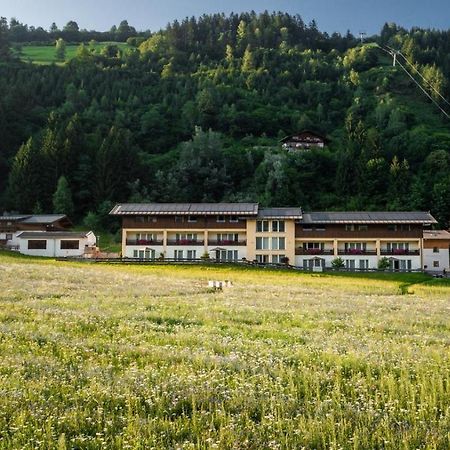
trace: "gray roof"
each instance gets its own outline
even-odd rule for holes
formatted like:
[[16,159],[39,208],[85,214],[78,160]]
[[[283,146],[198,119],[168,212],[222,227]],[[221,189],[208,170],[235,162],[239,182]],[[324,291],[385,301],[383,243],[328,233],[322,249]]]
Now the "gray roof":
[[27,217],[23,220],[21,221],[22,223],[35,224],[50,224],[60,220],[66,219],[67,217],[66,215],[60,214],[43,214],[41,215],[32,215]]
[[86,238],[92,231],[86,232],[71,232],[67,231],[67,232],[63,231],[59,232],[51,232],[39,231],[33,232],[29,231],[25,231],[18,234],[18,237],[24,239],[58,239],[62,238],[73,239],[79,239]]
[[0,221],[19,221],[27,218],[31,216],[25,215],[2,215],[4,216],[0,216]]
[[258,218],[277,219],[302,219],[303,213],[301,208],[264,208],[259,210]]
[[349,223],[375,223],[398,224],[405,223],[410,224],[414,223],[421,224],[425,224],[438,223],[429,212],[312,212],[304,214],[302,223],[306,224]]
[[238,215],[256,216],[258,212],[258,203],[143,203],[141,204],[119,204],[114,207],[110,213],[112,215],[200,215]]

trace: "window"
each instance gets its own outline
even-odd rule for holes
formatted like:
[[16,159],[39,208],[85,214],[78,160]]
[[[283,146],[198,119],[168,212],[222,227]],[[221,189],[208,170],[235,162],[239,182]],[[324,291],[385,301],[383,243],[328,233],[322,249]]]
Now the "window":
[[404,224],[400,226],[400,230],[403,231],[411,231],[411,225],[409,224]]
[[409,243],[405,242],[401,242],[397,243],[393,242],[394,243],[387,243],[387,250],[390,252],[397,252],[402,253],[400,252],[405,252],[409,251]]
[[238,241],[238,234],[233,234],[235,233],[230,234],[226,233],[219,233],[221,234],[217,234],[217,241],[222,244],[230,244],[237,243]]
[[368,225],[359,225],[358,227],[358,231],[368,231]]
[[285,222],[283,221],[272,221],[272,231],[275,232],[285,232]]
[[152,242],[156,240],[156,235],[147,233],[138,233],[136,234],[136,238],[137,244],[139,244],[144,245]]
[[175,250],[174,255],[175,260],[183,260],[184,256],[184,251],[182,250]]
[[79,240],[61,240],[60,247],[63,250],[78,250],[79,248]]
[[230,223],[235,223],[239,222],[239,217],[232,217],[234,216],[230,217],[230,220],[229,218]]
[[6,240],[9,241],[7,240],[12,240],[13,239],[13,235],[11,234],[6,234]]
[[345,243],[345,250],[346,252],[350,251],[350,252],[354,251],[356,253],[361,252],[365,252],[367,247],[366,243],[352,242],[350,243]]
[[439,253],[439,248],[438,247],[434,247],[433,249],[433,253]]
[[187,259],[196,259],[196,250],[188,250],[187,253]]
[[258,255],[257,253],[256,257],[256,261],[259,263],[268,263],[269,261],[269,256],[267,255]]
[[180,223],[184,222],[184,217],[182,216],[175,216],[174,219],[176,223]]
[[322,232],[326,231],[326,229],[323,225],[320,225],[316,226],[316,231],[318,231]]
[[176,241],[182,243],[197,242],[197,234],[189,233],[183,233],[181,234],[177,233],[176,236]]
[[369,269],[369,260],[360,260],[359,263],[359,267],[361,270],[365,270]]
[[345,260],[345,266],[347,269],[354,270],[355,268],[355,260]]
[[284,262],[285,256],[286,255],[272,255],[272,263],[275,264],[282,264]]
[[397,225],[395,224],[389,224],[387,227],[389,231],[397,231]]
[[218,256],[219,260],[224,261],[236,261],[238,258],[238,251],[236,250],[221,250],[219,251],[218,252]]
[[217,216],[217,222],[219,223],[223,223],[227,220],[226,219],[224,215],[221,215]]
[[312,231],[312,226],[306,225],[303,226],[303,231],[306,232],[308,232]]
[[29,240],[28,243],[28,249],[31,250],[45,250],[47,247],[47,241],[45,240]]
[[283,238],[274,237],[273,239],[272,237],[272,250],[285,250],[285,240],[284,236]]
[[353,224],[346,224],[345,227],[345,231],[355,231],[355,225]]
[[269,250],[269,238],[264,237],[257,237],[256,240],[256,249],[259,250]]
[[257,232],[268,232],[269,230],[269,221],[257,221]]
[[188,216],[188,222],[191,223],[196,223],[197,221],[197,216]]
[[439,261],[433,261],[433,267],[438,268],[440,267],[440,265]]

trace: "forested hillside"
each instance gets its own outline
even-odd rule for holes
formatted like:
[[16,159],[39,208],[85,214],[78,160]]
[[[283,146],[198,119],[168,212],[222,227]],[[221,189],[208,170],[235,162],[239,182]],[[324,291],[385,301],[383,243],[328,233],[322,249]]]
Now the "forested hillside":
[[[78,37],[71,42],[82,42],[75,58],[62,65],[37,65],[21,62],[15,55],[11,26],[3,20],[0,35],[0,208],[24,212],[53,210],[56,187],[72,192],[75,219],[80,221],[87,216],[101,220],[114,201],[227,201],[255,200],[265,205],[298,205],[308,209],[431,210],[445,227],[450,225],[450,121],[429,101],[412,81],[376,44],[387,44],[402,51],[434,88],[433,93],[449,97],[450,63],[450,32],[415,29],[408,31],[394,25],[386,25],[380,34],[363,45],[351,35],[321,33],[314,22],[306,26],[300,17],[279,13],[229,15],[215,15],[175,22],[144,40],[133,40],[125,51],[110,44],[102,53],[91,51],[88,40]],[[285,153],[278,142],[282,137],[305,129],[316,130],[331,139],[328,147],[298,155]],[[68,183],[57,183],[63,175]]]

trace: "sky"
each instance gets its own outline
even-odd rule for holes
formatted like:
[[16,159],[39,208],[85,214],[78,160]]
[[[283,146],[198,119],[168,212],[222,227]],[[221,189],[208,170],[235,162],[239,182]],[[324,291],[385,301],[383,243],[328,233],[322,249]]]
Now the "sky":
[[15,17],[22,22],[30,25],[41,26],[47,29],[54,21],[60,28],[70,20],[75,20],[81,28],[103,31],[125,19],[138,30],[158,30],[174,19],[182,19],[187,16],[196,16],[206,13],[223,12],[228,13],[254,10],[258,12],[266,9],[270,11],[278,10],[301,15],[306,23],[315,18],[321,30],[331,32],[337,31],[343,33],[349,29],[355,34],[364,31],[370,34],[378,33],[385,22],[395,22],[407,28],[414,26],[445,29],[450,28],[450,0],[270,0],[111,0],[0,0],[0,15],[8,18]]

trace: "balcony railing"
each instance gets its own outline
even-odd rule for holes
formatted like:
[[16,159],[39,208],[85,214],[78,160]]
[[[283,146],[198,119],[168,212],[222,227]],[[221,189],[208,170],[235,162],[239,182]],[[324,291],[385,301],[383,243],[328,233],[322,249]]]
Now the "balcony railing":
[[237,241],[233,240],[208,240],[208,245],[211,246],[244,246],[248,243],[247,242],[246,240]]
[[382,249],[381,251],[381,255],[385,256],[389,255],[390,256],[399,256],[403,255],[416,256],[420,256],[420,250],[416,250],[396,249],[392,250]]
[[374,250],[354,249],[350,249],[344,250],[340,249],[342,250],[338,250],[338,255],[353,256],[357,256],[361,255],[368,256],[376,256],[378,251]]
[[167,241],[167,245],[172,246],[203,246],[205,241],[201,240],[200,240],[180,239],[178,240],[169,240]]
[[131,246],[137,246],[148,245],[161,246],[163,245],[163,241],[161,240],[144,240],[140,239],[136,240],[131,240],[127,239],[126,241],[126,245]]
[[310,249],[298,248],[296,251],[296,255],[313,255],[311,256],[318,255],[333,255],[335,251],[327,249]]

